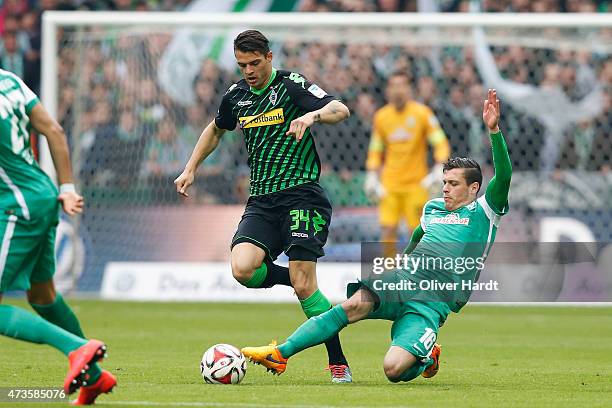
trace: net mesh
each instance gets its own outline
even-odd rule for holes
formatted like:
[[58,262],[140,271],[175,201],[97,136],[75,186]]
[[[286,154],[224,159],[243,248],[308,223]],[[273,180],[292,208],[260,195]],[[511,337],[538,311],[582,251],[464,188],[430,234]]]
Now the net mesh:
[[[486,178],[492,176],[490,145],[481,119],[482,103],[487,86],[497,88],[502,100],[502,126],[509,146],[514,172],[510,201],[512,211],[499,233],[497,240],[538,240],[540,217],[551,215],[576,217],[589,225],[596,239],[610,240],[609,216],[612,197],[610,99],[612,76],[612,30],[589,28],[472,28],[298,27],[277,28],[261,26],[261,30],[270,38],[276,67],[296,71],[344,101],[353,112],[349,119],[335,126],[316,126],[316,145],[322,161],[321,184],[326,188],[335,210],[327,249],[327,260],[359,260],[359,242],[377,240],[380,234],[375,204],[369,202],[363,191],[364,171],[373,113],[385,103],[385,82],[392,71],[403,70],[411,76],[413,98],[432,107],[448,137],[454,156],[470,156],[480,161]],[[78,228],[86,243],[86,268],[78,286],[82,290],[96,290],[106,261],[186,261],[227,260],[230,241],[248,196],[249,175],[245,145],[240,130],[226,133],[217,149],[200,168],[188,202],[182,202],[175,192],[172,180],[180,174],[202,129],[213,119],[225,90],[240,78],[232,54],[232,40],[242,27],[209,28],[196,26],[177,29],[145,26],[115,27],[92,26],[85,28],[62,28],[59,38],[59,119],[69,135],[75,169],[87,206]]]

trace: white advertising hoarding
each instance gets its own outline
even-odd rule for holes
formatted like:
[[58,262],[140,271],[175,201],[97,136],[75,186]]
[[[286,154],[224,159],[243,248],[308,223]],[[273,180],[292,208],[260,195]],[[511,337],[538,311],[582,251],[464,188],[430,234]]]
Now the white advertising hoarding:
[[[232,276],[229,263],[168,263],[146,262],[114,262],[106,264],[102,285],[101,296],[105,299],[146,301],[150,300],[167,301],[209,301],[232,302],[291,302],[296,300],[292,288],[282,286],[266,289],[249,289],[236,282]],[[319,288],[334,303],[342,301],[346,298],[346,284],[357,279],[360,275],[360,263],[342,263],[320,262],[317,266]]]

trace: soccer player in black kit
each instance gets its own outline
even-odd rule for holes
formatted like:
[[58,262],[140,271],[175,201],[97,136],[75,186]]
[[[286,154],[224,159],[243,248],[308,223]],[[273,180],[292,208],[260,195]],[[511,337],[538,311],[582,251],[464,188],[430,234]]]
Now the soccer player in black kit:
[[[307,318],[326,312],[333,306],[317,287],[316,262],[324,253],[332,211],[328,198],[318,182],[321,170],[321,165],[310,127],[315,123],[335,124],[349,117],[350,113],[346,106],[298,73],[274,69],[272,65],[273,56],[267,39],[260,31],[248,30],[239,34],[234,41],[234,54],[243,79],[229,87],[222,100],[216,117],[203,131],[183,172],[174,182],[179,194],[187,196],[187,189],[193,183],[196,168],[217,146],[225,130],[233,130],[238,124],[243,132],[247,148],[250,171],[250,197],[231,244],[231,266],[234,279],[248,288],[268,288],[278,284],[293,287]],[[328,353],[332,382],[339,383],[352,382],[352,375],[336,334],[325,342]],[[283,250],[289,258],[289,269],[273,263]]]

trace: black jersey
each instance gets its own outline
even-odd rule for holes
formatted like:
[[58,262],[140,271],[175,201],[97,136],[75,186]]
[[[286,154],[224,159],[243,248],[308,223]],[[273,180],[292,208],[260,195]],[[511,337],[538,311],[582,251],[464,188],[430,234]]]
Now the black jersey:
[[291,121],[309,112],[322,108],[335,98],[324,91],[316,85],[311,83],[298,73],[280,70],[273,70],[272,79],[268,86],[261,90],[251,90],[244,79],[231,86],[223,97],[215,122],[217,128],[233,130],[238,123],[244,133],[248,156],[248,164],[250,168],[250,192],[252,196],[267,194],[310,182],[318,181],[321,168],[320,161],[310,128],[306,130],[301,141],[297,142],[293,136],[286,135]]

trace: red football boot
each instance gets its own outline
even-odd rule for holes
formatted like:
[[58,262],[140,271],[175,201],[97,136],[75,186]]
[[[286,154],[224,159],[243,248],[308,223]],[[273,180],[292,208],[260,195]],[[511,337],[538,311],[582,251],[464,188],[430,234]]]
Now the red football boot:
[[106,355],[106,347],[104,343],[98,340],[89,340],[86,344],[68,354],[69,362],[69,369],[64,382],[64,390],[67,394],[71,394],[77,390],[80,386],[87,385],[86,379],[87,380],[86,372],[92,364],[103,359]]
[[117,383],[116,377],[107,370],[103,370],[98,380],[94,384],[80,387],[79,397],[70,404],[75,405],[93,405],[97,397],[101,394],[111,392]]

